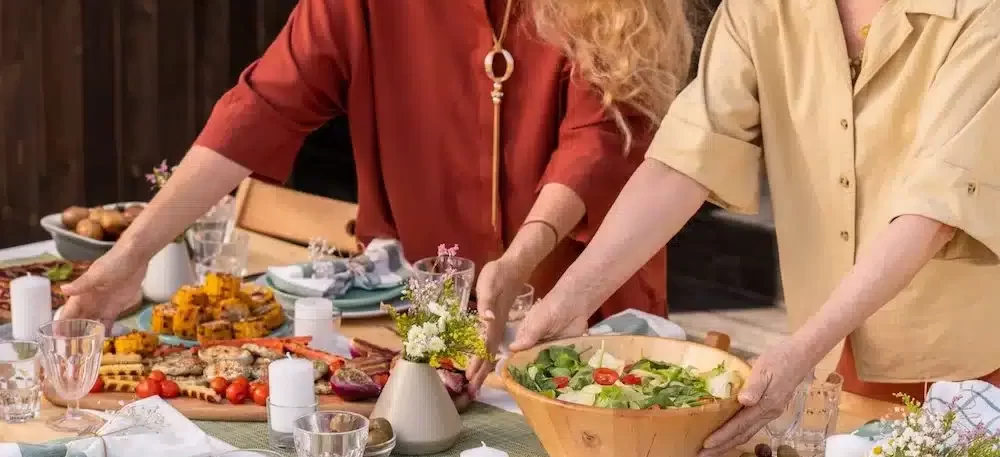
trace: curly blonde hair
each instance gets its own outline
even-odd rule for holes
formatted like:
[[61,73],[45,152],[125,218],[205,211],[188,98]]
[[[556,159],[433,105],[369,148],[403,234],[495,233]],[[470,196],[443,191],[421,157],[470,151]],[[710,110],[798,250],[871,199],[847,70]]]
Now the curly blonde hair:
[[603,105],[624,135],[626,152],[631,148],[633,134],[623,110],[638,113],[649,120],[652,127],[658,124],[688,77],[693,41],[683,0],[530,0],[528,8],[541,37],[562,49],[573,63],[573,72],[594,85],[601,93]]

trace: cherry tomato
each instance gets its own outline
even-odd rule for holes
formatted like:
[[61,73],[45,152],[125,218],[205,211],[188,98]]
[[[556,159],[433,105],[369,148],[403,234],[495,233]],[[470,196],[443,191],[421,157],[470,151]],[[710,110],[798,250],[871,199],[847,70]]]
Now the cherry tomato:
[[628,385],[638,385],[642,383],[642,378],[633,374],[627,374],[621,378],[621,383]]
[[232,384],[241,384],[247,387],[248,389],[249,385],[249,381],[246,377],[242,376],[240,376],[233,380]]
[[385,387],[388,381],[389,377],[389,373],[379,373],[371,376],[372,380],[381,387]]
[[616,371],[608,368],[599,368],[593,372],[593,377],[594,381],[598,384],[607,386],[612,385],[618,380],[618,375]]
[[165,380],[160,383],[161,389],[161,397],[166,399],[175,398],[180,395],[180,389],[178,385],[173,381],[169,380]]
[[102,378],[98,377],[95,382],[90,391],[90,393],[98,393],[103,392],[104,388],[104,382]]
[[556,388],[563,388],[569,385],[570,377],[560,376],[558,377],[554,377],[553,380],[556,386]]
[[155,380],[146,378],[148,379],[141,380],[136,389],[136,393],[139,398],[144,398],[161,395],[161,384]]
[[224,378],[220,377],[216,377],[210,381],[210,387],[219,395],[225,395],[228,384]]
[[258,405],[263,406],[267,406],[267,401],[269,394],[269,387],[266,385],[259,385],[252,391],[251,396],[253,402]]
[[455,367],[454,364],[451,359],[441,359],[439,363],[440,367],[441,368],[446,369],[451,371],[455,371]]
[[149,374],[148,378],[155,381],[160,382],[161,382],[167,379],[164,373],[158,370],[154,370]]
[[225,393],[226,399],[233,404],[242,404],[247,398],[249,394],[248,387],[249,386],[235,381],[226,389]]

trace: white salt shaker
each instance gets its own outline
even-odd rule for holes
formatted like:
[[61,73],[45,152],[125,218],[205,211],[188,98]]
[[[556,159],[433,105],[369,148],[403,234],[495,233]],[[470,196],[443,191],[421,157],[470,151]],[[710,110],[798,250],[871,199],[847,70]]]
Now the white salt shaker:
[[52,311],[51,282],[47,277],[27,275],[15,279],[10,282],[11,304],[11,313],[13,338],[19,340],[36,340],[38,328],[45,323],[52,321]]

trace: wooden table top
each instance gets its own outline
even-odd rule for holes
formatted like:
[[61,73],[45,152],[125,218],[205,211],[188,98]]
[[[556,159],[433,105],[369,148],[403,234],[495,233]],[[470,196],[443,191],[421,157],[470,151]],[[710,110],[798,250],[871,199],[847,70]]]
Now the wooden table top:
[[[861,397],[845,392],[842,396],[838,424],[838,431],[843,432],[853,431],[870,420],[882,417],[892,412],[894,405]],[[44,424],[45,419],[62,414],[63,409],[54,406],[43,400],[42,418],[28,423],[15,425],[5,424],[0,429],[0,442],[12,442],[39,443],[72,436],[50,430]],[[344,321],[342,331],[346,336],[359,338],[393,349],[401,349],[400,339],[388,327],[389,322],[386,317],[373,319]],[[492,375],[486,383],[491,387],[502,389],[502,383],[498,377]],[[750,444],[743,446],[744,451],[750,451],[756,443],[766,442],[766,438],[762,433]],[[736,457],[742,451],[734,451],[732,455]]]

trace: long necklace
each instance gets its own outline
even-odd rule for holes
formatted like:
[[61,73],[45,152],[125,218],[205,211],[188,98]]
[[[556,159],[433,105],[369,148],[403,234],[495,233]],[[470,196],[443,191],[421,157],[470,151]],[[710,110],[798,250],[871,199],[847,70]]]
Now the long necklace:
[[[861,51],[855,57],[851,58],[849,63],[852,83],[855,83],[860,74],[864,58],[864,45],[863,43]],[[862,42],[865,43],[869,34],[870,29],[870,25],[864,25],[857,33],[862,40]]]
[[[500,117],[503,94],[503,85],[512,75],[514,68],[514,60],[510,52],[503,48],[503,43],[508,27],[513,0],[507,0],[503,19],[499,35],[493,30],[494,45],[485,57],[484,63],[486,74],[494,82],[490,95],[494,107],[492,149],[492,191],[491,222],[494,230],[499,232],[499,208],[500,152]],[[494,65],[498,55],[503,57],[505,64],[504,74],[497,76],[494,71]]]

